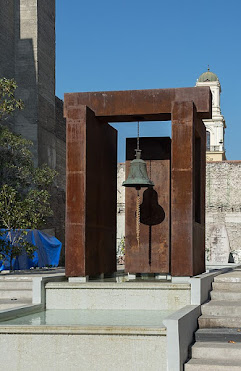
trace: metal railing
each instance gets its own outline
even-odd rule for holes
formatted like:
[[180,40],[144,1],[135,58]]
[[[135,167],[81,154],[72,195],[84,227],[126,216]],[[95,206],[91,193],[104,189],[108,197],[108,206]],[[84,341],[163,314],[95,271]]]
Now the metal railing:
[[222,152],[224,151],[223,146],[223,145],[208,146],[207,144],[206,149],[207,151],[214,152]]

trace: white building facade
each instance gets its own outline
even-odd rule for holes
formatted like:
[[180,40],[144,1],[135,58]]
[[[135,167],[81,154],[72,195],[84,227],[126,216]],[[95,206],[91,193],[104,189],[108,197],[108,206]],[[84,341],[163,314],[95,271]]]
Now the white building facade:
[[197,80],[196,86],[209,86],[211,90],[212,94],[212,119],[207,119],[203,120],[206,127],[207,133],[207,148],[206,157],[207,161],[221,161],[226,160],[224,142],[225,129],[226,127],[225,120],[221,112],[220,103],[221,85],[217,75],[211,72],[208,67],[208,71],[203,73]]

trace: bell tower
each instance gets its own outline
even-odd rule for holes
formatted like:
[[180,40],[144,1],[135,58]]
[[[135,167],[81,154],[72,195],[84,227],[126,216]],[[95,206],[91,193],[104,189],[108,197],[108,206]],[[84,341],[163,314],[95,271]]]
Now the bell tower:
[[221,85],[217,75],[210,71],[209,67],[206,73],[205,71],[198,79],[195,86],[209,86],[212,94],[212,119],[203,119],[206,129],[207,142],[206,143],[206,161],[219,161],[226,160],[224,141],[225,128],[226,128],[225,120],[222,114],[221,115],[220,103]]

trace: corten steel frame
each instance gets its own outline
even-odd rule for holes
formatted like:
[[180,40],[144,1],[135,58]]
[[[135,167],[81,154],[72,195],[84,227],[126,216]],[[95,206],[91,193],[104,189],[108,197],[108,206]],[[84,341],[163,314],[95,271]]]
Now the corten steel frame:
[[116,226],[116,158],[117,146],[116,141],[117,133],[107,122],[127,122],[140,120],[141,115],[141,121],[161,121],[172,120],[171,183],[171,254],[170,273],[174,276],[191,276],[201,273],[205,270],[205,261],[204,257],[205,245],[204,239],[205,235],[204,227],[205,219],[205,154],[206,138],[205,127],[201,119],[210,119],[212,114],[211,95],[210,87],[196,87],[190,88],[126,91],[77,93],[65,94],[64,109],[67,124],[66,209],[66,277],[82,276],[116,272],[115,240]]

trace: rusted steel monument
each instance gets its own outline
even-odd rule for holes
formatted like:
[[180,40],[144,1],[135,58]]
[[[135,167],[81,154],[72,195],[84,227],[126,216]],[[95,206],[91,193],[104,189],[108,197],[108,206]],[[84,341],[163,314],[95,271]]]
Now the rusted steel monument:
[[[126,189],[126,273],[169,273],[173,276],[191,276],[205,272],[205,167],[206,133],[202,119],[211,117],[211,92],[208,86],[191,88],[81,93],[65,94],[64,106],[67,125],[67,158],[66,241],[66,277],[74,277],[116,272],[116,205],[117,131],[108,124],[113,122],[150,121],[172,121],[172,138],[140,138],[140,146],[142,150],[142,157],[146,162],[149,175],[155,184],[153,188],[141,190],[140,223],[140,244],[137,244],[135,233],[135,189]],[[135,140],[128,139],[126,151],[126,167],[128,172],[130,161],[134,158]]]

